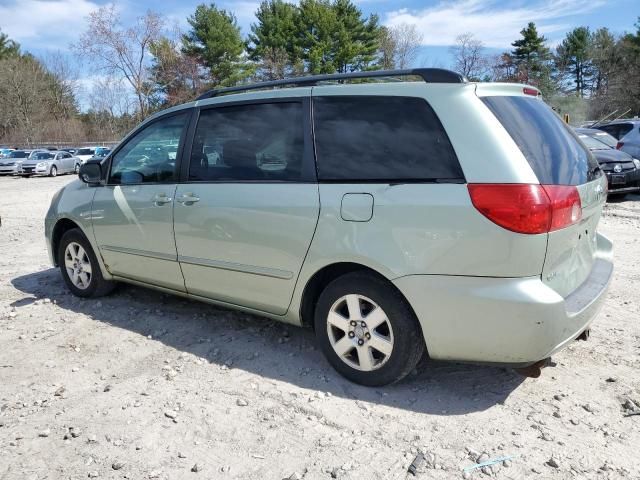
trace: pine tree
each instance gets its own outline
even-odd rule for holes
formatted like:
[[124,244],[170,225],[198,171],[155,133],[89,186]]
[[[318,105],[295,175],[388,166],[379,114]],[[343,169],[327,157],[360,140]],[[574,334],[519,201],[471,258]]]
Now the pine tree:
[[252,73],[252,68],[244,58],[245,46],[235,15],[223,9],[219,9],[212,2],[209,6],[202,4],[197,7],[195,13],[188,18],[191,30],[183,36],[183,53],[196,58],[209,70],[210,82],[213,86],[223,86],[234,85],[249,77]]
[[553,92],[555,88],[551,74],[552,70],[550,49],[546,46],[546,38],[538,34],[535,23],[531,22],[520,33],[522,38],[515,41],[511,44],[514,48],[511,53],[511,57],[518,70],[517,76],[519,81],[536,86],[543,92],[543,95]]
[[20,52],[20,47],[18,43],[14,41],[9,39],[8,36],[0,31],[0,59],[8,58],[18,56]]
[[558,63],[565,76],[571,77],[574,84],[574,90],[578,96],[583,97],[585,93],[588,89],[593,75],[593,63],[590,55],[592,52],[592,35],[588,27],[578,27],[568,33],[566,37],[558,47],[556,54]]
[[252,23],[247,45],[247,50],[249,54],[249,58],[259,63],[262,77],[267,80],[272,80],[282,78],[296,71],[301,69],[301,60],[299,56],[299,50],[296,46],[296,39],[297,7],[282,0],[264,0],[256,12],[257,23]]

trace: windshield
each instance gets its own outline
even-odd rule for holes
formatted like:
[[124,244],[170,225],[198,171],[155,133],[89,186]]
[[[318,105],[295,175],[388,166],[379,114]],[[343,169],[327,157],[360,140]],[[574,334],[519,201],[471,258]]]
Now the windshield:
[[600,132],[602,133],[596,133],[594,137],[599,141],[600,141],[612,148],[615,148],[617,144],[617,140],[612,136],[609,134],[605,132]]
[[10,158],[24,158],[28,156],[27,152],[21,151],[13,151],[7,156]]
[[581,134],[579,137],[582,142],[591,150],[609,150],[610,148],[609,146],[593,137],[586,135]]
[[44,152],[38,152],[33,154],[32,158],[38,160],[44,160],[53,159],[54,155],[52,153]]

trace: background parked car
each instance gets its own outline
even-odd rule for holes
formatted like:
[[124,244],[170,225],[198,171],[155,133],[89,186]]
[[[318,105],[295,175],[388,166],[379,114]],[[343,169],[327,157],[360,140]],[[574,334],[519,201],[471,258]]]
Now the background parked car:
[[111,152],[111,148],[101,147],[97,147],[95,151],[96,153],[88,160],[100,160],[104,158]]
[[81,163],[84,163],[95,155],[96,151],[96,149],[92,147],[93,148],[88,148],[82,147],[84,148],[78,148],[75,153],[75,156],[81,160]]
[[624,194],[640,190],[640,160],[634,158],[630,155],[622,151],[618,150],[599,140],[597,130],[591,129],[576,129],[580,139],[589,149],[594,155],[607,177],[609,194]]
[[64,151],[39,151],[31,154],[27,160],[22,163],[21,170],[22,176],[41,175],[48,175],[54,177],[59,174],[78,172],[81,163],[80,159]]
[[629,154],[636,158],[640,158],[640,120],[626,120],[622,121],[617,121],[596,127],[597,129],[605,131],[617,139],[618,143],[616,148]]
[[25,150],[13,150],[0,160],[0,175],[10,175],[20,173],[22,164],[25,159],[30,155],[30,152]]
[[102,158],[106,157],[111,151],[111,149],[107,147],[96,147],[95,150],[95,154],[94,156]]
[[15,149],[9,148],[1,148],[0,151],[0,158],[5,158],[7,157],[9,153],[10,153]]

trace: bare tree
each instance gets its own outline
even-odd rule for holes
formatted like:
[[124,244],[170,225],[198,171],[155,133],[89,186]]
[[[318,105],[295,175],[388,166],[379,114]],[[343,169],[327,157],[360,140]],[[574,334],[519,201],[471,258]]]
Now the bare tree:
[[392,28],[392,33],[394,40],[396,53],[395,54],[395,59],[396,67],[401,69],[406,68],[412,65],[417,57],[421,43],[423,39],[423,35],[418,31],[415,25],[405,24],[401,24]]
[[123,132],[123,126],[126,131],[128,125],[123,125],[122,119],[129,116],[135,109],[135,101],[132,97],[131,87],[127,85],[123,79],[112,76],[96,79],[88,96],[89,114],[91,118],[94,130],[93,134],[100,139],[117,139]]
[[380,34],[379,44],[380,52],[380,64],[383,69],[389,69],[398,68],[402,69],[410,67],[416,60],[418,56],[423,36],[414,25],[406,24],[401,24],[391,27],[382,27]]
[[160,38],[164,22],[163,18],[157,13],[149,11],[143,16],[138,18],[133,26],[127,28],[123,27],[119,13],[113,4],[108,4],[89,14],[88,21],[88,27],[73,48],[79,56],[87,59],[112,75],[119,74],[131,87],[137,99],[139,117],[145,117],[149,110],[149,99],[153,91],[153,87],[148,80],[148,73],[149,49],[152,43]]
[[68,118],[76,113],[77,107],[75,99],[79,89],[78,75],[77,71],[72,65],[68,57],[61,52],[58,51],[45,54],[40,60],[52,77],[53,82],[49,92],[54,108],[51,113],[57,119],[64,118]]
[[450,52],[454,59],[453,68],[459,73],[472,80],[480,80],[487,73],[488,67],[488,61],[483,53],[484,47],[482,41],[476,39],[472,33],[465,33],[456,37],[455,41],[455,45],[450,48]]

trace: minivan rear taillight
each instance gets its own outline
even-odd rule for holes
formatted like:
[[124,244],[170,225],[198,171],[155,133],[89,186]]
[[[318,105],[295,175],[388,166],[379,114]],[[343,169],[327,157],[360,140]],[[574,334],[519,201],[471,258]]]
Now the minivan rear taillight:
[[476,209],[493,222],[502,227],[511,231],[526,234],[540,234],[564,228],[578,222],[582,216],[581,200],[576,186],[519,184],[468,184],[468,188],[472,202]]
[[616,149],[620,150],[624,145],[624,142],[620,142],[619,140],[616,145]]

